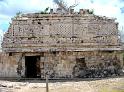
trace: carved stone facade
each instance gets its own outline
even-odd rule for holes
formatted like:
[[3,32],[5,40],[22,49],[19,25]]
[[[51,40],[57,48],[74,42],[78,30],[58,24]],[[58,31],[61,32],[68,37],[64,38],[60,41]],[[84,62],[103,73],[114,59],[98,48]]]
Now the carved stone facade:
[[[85,77],[95,77],[94,74],[99,71],[100,71],[97,77],[102,76],[102,77],[107,76],[101,72],[110,70],[113,74],[120,71],[119,69],[123,68],[123,58],[121,45],[120,40],[118,33],[118,23],[115,22],[115,19],[111,19],[106,17],[102,17],[91,14],[86,10],[81,9],[80,12],[73,12],[68,14],[60,13],[41,14],[39,13],[25,14],[16,17],[12,19],[12,22],[8,30],[5,34],[3,40],[2,46],[3,52],[1,56],[4,55],[1,60],[1,64],[3,70],[0,75],[2,77],[39,77],[44,78],[47,72],[50,78],[64,78]],[[6,67],[3,67],[2,63],[5,64]],[[3,73],[8,72],[7,75]]]

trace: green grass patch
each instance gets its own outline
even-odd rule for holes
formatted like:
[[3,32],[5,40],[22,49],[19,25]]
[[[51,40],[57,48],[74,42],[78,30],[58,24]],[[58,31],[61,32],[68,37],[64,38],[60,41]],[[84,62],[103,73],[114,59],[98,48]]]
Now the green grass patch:
[[99,91],[101,92],[124,92],[124,90],[118,89],[112,89],[104,88]]

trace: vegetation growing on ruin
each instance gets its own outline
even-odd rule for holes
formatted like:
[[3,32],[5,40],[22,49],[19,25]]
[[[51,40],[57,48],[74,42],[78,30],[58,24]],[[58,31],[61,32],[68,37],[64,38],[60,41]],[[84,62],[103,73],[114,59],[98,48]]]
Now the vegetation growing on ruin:
[[15,17],[18,17],[22,15],[22,12],[18,11],[20,12],[17,12]]
[[94,10],[92,9],[88,11],[90,15],[91,14],[94,14]]
[[42,14],[48,14],[49,7],[48,7],[46,8],[44,9],[46,10],[39,12]]

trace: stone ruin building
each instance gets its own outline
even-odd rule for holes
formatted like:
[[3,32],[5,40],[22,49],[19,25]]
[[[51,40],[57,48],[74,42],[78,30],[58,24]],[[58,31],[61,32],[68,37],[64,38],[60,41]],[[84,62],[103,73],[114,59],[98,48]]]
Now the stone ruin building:
[[78,78],[89,77],[87,78],[94,77],[105,77],[113,75],[119,75],[119,70],[123,68],[124,64],[121,44],[119,34],[118,28],[118,24],[114,19],[105,17],[98,16],[93,14],[87,9],[82,9],[78,12],[74,12],[72,8],[69,13],[62,13],[59,7],[56,13],[51,9],[49,13],[43,13],[45,14],[37,13],[33,13],[23,14],[19,16],[12,18],[12,22],[9,27],[7,32],[4,35],[2,46],[2,52],[0,56],[0,77],[14,77],[19,78],[17,77],[32,78],[45,78],[47,72],[48,76],[49,74],[49,78]]

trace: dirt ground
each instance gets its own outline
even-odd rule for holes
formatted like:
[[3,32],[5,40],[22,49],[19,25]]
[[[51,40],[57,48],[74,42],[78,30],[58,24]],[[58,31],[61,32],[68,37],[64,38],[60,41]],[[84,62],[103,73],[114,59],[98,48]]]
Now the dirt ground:
[[[52,80],[52,82],[50,79],[49,88],[49,92],[124,92],[124,77],[120,78],[116,78],[100,79],[101,80],[95,79],[95,80],[90,79],[70,80],[64,80],[60,81],[56,80]],[[41,80],[30,80],[24,81],[24,80],[19,82],[15,81],[10,81],[0,80],[0,92],[46,92],[46,86],[45,81]]]

